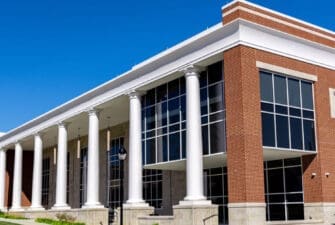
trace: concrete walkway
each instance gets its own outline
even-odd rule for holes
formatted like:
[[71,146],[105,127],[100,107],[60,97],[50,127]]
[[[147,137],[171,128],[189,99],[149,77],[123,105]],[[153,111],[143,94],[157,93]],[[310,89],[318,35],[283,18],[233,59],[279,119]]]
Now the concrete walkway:
[[35,220],[28,220],[30,219],[24,220],[16,220],[8,219],[0,218],[0,221],[10,222],[12,223],[16,223],[22,225],[44,225],[41,223],[37,223],[33,221]]

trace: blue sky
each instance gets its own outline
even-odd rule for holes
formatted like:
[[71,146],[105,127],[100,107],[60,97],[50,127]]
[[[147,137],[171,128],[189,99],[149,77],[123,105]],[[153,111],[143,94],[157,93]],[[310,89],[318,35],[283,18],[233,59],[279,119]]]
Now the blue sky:
[[[13,0],[0,2],[0,131],[7,131],[59,105],[131,68],[135,64],[221,21],[221,6],[229,2],[225,0],[175,0],[163,1],[159,0],[135,1],[125,0],[121,1],[113,0],[83,0],[79,1],[67,0]],[[333,0],[314,1],[290,0],[251,0],[253,2],[324,27],[335,31],[335,15],[333,11],[335,4]]]

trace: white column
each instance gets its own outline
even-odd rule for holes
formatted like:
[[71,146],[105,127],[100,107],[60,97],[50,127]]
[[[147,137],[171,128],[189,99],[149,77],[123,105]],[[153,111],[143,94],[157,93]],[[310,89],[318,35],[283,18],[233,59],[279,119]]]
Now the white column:
[[43,154],[43,144],[42,139],[40,134],[35,134],[34,139],[34,153],[33,172],[32,193],[32,202],[31,209],[34,210],[42,210],[44,209],[41,204],[42,194],[42,174]]
[[184,200],[192,204],[194,202],[204,202],[208,203],[204,195],[203,186],[203,160],[202,139],[201,122],[200,99],[199,71],[197,67],[191,66],[184,70],[186,82],[186,116],[187,120],[186,125],[186,150],[187,156],[186,163],[187,191],[186,196]]
[[88,167],[87,171],[88,175],[87,184],[87,201],[84,206],[84,208],[104,208],[99,201],[99,165],[100,167],[99,158],[99,114],[96,109],[93,109],[88,111],[89,119],[89,123],[88,146]]
[[132,92],[129,94],[130,104],[129,132],[129,173],[128,192],[129,194],[127,202],[128,205],[141,206],[147,206],[143,200],[142,191],[142,160],[141,127],[141,101],[140,96],[138,92]]
[[0,211],[6,211],[5,202],[5,197],[6,179],[6,152],[4,149],[0,149]]
[[67,124],[65,123],[59,123],[58,126],[58,144],[57,165],[57,170],[56,191],[56,202],[54,206],[53,205],[53,209],[68,209],[70,208],[66,202],[67,192],[66,187],[67,189]]
[[22,183],[22,166],[23,154],[23,150],[21,145],[18,141],[15,145],[15,150],[14,169],[13,185],[12,204],[11,211],[19,211],[23,210],[21,204]]

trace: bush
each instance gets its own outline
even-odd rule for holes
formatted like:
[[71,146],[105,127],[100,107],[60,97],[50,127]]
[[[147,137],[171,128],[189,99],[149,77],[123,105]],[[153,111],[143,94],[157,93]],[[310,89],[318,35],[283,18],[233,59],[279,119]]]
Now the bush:
[[62,221],[45,218],[37,218],[35,221],[35,222],[40,223],[55,225],[85,225],[85,223],[76,222]]
[[22,216],[18,215],[17,215],[6,213],[0,211],[0,218],[11,219],[21,220],[28,219]]

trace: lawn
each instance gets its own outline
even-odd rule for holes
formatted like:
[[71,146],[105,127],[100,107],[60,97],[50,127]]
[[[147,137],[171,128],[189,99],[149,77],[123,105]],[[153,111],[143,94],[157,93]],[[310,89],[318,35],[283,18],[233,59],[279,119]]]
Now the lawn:
[[0,225],[19,225],[21,224],[7,222],[1,221],[0,220]]

